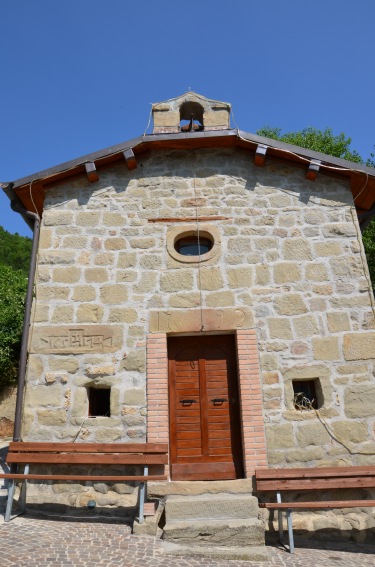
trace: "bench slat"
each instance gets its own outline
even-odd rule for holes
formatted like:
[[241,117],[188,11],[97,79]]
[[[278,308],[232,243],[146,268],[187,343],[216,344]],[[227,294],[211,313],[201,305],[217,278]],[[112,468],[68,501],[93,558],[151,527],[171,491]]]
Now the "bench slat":
[[366,477],[356,478],[329,478],[293,480],[280,480],[265,481],[257,480],[257,490],[262,491],[313,490],[345,489],[362,488],[368,488],[375,487],[375,476],[367,478]]
[[1,473],[0,478],[20,480],[66,480],[93,481],[97,482],[100,481],[131,481],[166,480],[169,478],[165,475],[154,475],[146,476],[142,475],[126,476],[109,476],[105,475],[101,476],[97,475],[67,475],[55,474],[57,475],[49,474],[21,474]]
[[269,503],[259,503],[259,507],[263,508],[272,509],[316,509],[345,508],[370,507],[375,507],[375,500],[352,500],[348,501],[336,501],[316,502],[318,501],[310,502],[297,502]]
[[41,453],[45,452],[72,453],[168,453],[168,444],[164,443],[112,443],[108,444],[86,443],[57,443],[19,442],[10,442],[8,453],[17,452],[36,452]]
[[291,479],[295,478],[299,479],[308,478],[346,477],[361,476],[375,476],[375,466],[364,466],[362,467],[355,466],[351,467],[345,467],[309,468],[273,469],[256,469],[255,474],[257,480],[276,479]]
[[110,465],[119,465],[136,464],[140,465],[161,464],[168,464],[168,455],[164,454],[105,454],[97,453],[73,454],[45,453],[40,454],[23,452],[25,453],[9,453],[6,459],[7,463],[19,463],[64,464],[86,464],[97,465],[101,464]]

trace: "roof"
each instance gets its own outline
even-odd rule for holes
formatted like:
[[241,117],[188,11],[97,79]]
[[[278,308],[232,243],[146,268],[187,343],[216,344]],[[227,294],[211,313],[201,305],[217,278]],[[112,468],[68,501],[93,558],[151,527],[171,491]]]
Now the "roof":
[[35,213],[35,208],[41,217],[43,209],[44,195],[46,190],[86,174],[87,170],[85,164],[94,164],[94,171],[99,174],[100,170],[125,159],[130,170],[136,166],[137,157],[146,152],[156,149],[178,149],[226,147],[243,148],[255,155],[256,149],[267,147],[267,156],[308,170],[311,163],[316,164],[312,167],[325,174],[349,179],[361,227],[364,228],[375,214],[375,169],[359,164],[268,138],[234,129],[198,132],[158,134],[148,134],[66,162],[19,179],[3,188],[10,200],[19,200],[26,209]]

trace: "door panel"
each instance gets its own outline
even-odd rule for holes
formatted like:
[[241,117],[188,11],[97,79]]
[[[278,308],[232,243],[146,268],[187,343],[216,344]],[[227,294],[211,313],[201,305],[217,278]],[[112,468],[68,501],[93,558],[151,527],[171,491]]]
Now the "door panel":
[[242,474],[242,453],[236,365],[234,336],[228,335],[220,336],[186,337],[170,338],[168,343],[169,373],[171,476],[176,480],[198,479],[203,480],[240,478]]

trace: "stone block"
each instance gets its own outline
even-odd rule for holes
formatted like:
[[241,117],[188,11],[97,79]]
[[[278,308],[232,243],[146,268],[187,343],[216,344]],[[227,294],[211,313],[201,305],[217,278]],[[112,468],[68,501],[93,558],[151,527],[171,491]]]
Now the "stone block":
[[104,212],[103,217],[103,224],[104,226],[113,227],[121,227],[125,225],[125,221],[124,217],[121,213],[117,212]]
[[301,295],[289,293],[276,298],[275,303],[275,309],[279,315],[296,315],[308,312],[308,310],[305,304]]
[[73,354],[114,352],[121,349],[123,345],[123,328],[119,325],[83,325],[77,326],[60,325],[58,326],[48,326],[42,325],[35,327],[32,337],[30,351],[32,353]]
[[63,301],[68,300],[70,292],[70,288],[66,286],[67,287],[58,287],[40,286],[40,284],[37,288],[37,296],[39,301],[49,301],[54,300]]
[[368,427],[367,423],[363,422],[353,421],[337,421],[331,423],[331,427],[335,436],[339,442],[350,443],[360,443],[366,441],[369,437]]
[[331,259],[330,262],[333,274],[338,277],[349,277],[356,278],[360,277],[364,275],[364,271],[362,266],[360,262],[356,256],[351,256],[345,255],[344,257]]
[[126,248],[126,241],[124,238],[118,237],[114,237],[110,238],[107,238],[104,243],[105,249],[113,251],[122,250]]
[[116,282],[119,283],[124,283],[129,282],[131,283],[136,281],[138,277],[138,271],[136,270],[117,270],[116,273]]
[[52,247],[52,231],[51,229],[47,229],[43,226],[41,229],[39,240],[39,250],[47,249]]
[[200,304],[200,296],[199,292],[192,292],[188,293],[177,293],[170,296],[169,301],[169,307],[181,308],[198,307]]
[[345,388],[344,397],[344,408],[346,417],[354,419],[366,417],[373,417],[375,413],[375,385],[371,384],[359,384],[361,385],[356,385]]
[[[104,252],[98,253],[93,256],[94,260],[94,264],[100,266],[113,266],[114,264],[115,259],[115,255],[112,251],[110,252]],[[83,263],[89,263],[92,258],[90,254],[89,255],[87,260],[88,261]]]
[[40,425],[55,426],[61,426],[67,424],[67,417],[66,410],[62,409],[54,409],[52,410],[38,410],[37,413],[38,422]]
[[338,337],[316,337],[312,339],[313,352],[315,360],[324,360],[328,361],[333,360],[340,360],[340,355],[339,348]]
[[293,323],[296,335],[299,338],[304,337],[308,337],[313,336],[319,333],[317,321],[313,315],[304,315],[306,316],[296,317],[293,319]]
[[25,399],[25,405],[28,407],[58,406],[60,406],[63,404],[63,391],[61,386],[57,384],[51,385],[38,385],[33,387],[28,384],[26,388]]
[[100,212],[92,211],[82,211],[77,213],[76,218],[76,223],[78,226],[91,227],[98,227],[100,223],[100,218],[101,214]]
[[43,224],[46,226],[54,226],[69,225],[73,225],[73,212],[65,210],[61,211],[55,210],[45,210],[43,214]]
[[328,275],[327,270],[324,264],[318,263],[310,263],[312,264],[307,264],[305,274],[306,272],[306,279],[309,281],[325,281],[329,279]]
[[117,263],[118,268],[122,268],[124,269],[132,267],[135,267],[137,262],[137,254],[134,252],[120,252],[118,258],[118,265]]
[[89,303],[85,303],[78,306],[77,313],[77,323],[97,323],[102,321],[103,315],[103,308],[99,304],[97,305]]
[[87,268],[85,271],[85,278],[86,282],[91,283],[101,283],[106,282],[110,279],[109,276],[108,270],[105,268]]
[[85,285],[78,285],[80,286],[75,286],[73,289],[73,300],[76,301],[84,302],[89,301],[94,301],[96,298],[96,290],[93,286]]
[[331,223],[333,224],[323,225],[322,230],[324,236],[328,238],[333,237],[341,236],[342,237],[356,237],[357,235],[356,229],[353,223]]
[[39,257],[39,264],[43,264],[52,265],[60,264],[64,265],[73,264],[75,260],[75,251],[61,250],[50,250],[48,251],[44,251],[40,252]]
[[301,271],[298,262],[281,262],[283,263],[278,263],[274,265],[273,269],[274,275],[274,280],[276,284],[280,284],[287,283],[296,282],[301,280]]
[[157,254],[147,254],[142,257],[140,261],[140,265],[147,270],[160,270],[162,267],[163,262],[162,257],[161,255]]
[[205,308],[202,310],[172,310],[150,311],[149,322],[150,332],[193,332],[200,331],[203,323],[204,329],[208,331],[233,330],[242,328],[246,329],[250,329],[254,327],[254,321],[252,309],[245,307],[238,308],[225,308],[215,309]]
[[362,332],[360,333],[353,333],[344,335],[343,346],[345,360],[358,360],[375,359],[375,332]]
[[34,317],[34,321],[35,323],[48,322],[49,320],[49,305],[41,304],[37,304],[35,308]]
[[154,292],[157,284],[157,273],[153,271],[142,272],[140,280],[137,285],[135,285],[133,289],[134,293],[145,294],[150,292]]
[[332,312],[327,314],[327,320],[329,331],[332,333],[334,333],[342,331],[346,331],[350,330],[350,321],[349,317],[347,313],[339,312]]
[[87,417],[88,413],[88,397],[86,388],[82,387],[77,387],[74,391],[73,403],[71,411],[71,417]]
[[86,369],[86,375],[91,378],[96,378],[104,376],[113,376],[115,373],[115,369],[114,365],[105,365],[101,366],[90,366],[90,367]]
[[261,368],[265,371],[271,371],[278,370],[278,365],[279,367],[278,361],[275,355],[271,354],[260,353],[260,358]]
[[269,328],[270,338],[282,338],[286,340],[288,339],[292,339],[293,337],[290,320],[286,318],[268,318],[267,323]]
[[324,458],[325,454],[324,450],[320,447],[307,447],[309,448],[297,449],[290,451],[288,451],[285,457],[285,462],[293,465],[299,463],[309,463],[320,460]]
[[115,308],[111,308],[109,314],[109,322],[115,323],[119,323],[123,322],[128,323],[135,323],[138,318],[138,314],[135,309],[131,308],[124,307],[124,308],[117,307]]
[[78,371],[79,365],[78,361],[74,358],[70,357],[49,357],[49,366],[52,371],[65,371],[72,374],[76,373]]
[[255,284],[259,286],[268,285],[270,282],[270,271],[269,267],[264,265],[259,265],[261,266],[256,266],[255,280]]
[[235,302],[235,297],[232,291],[218,291],[210,294],[206,294],[205,299],[206,305],[209,307],[222,307],[233,306]]
[[127,354],[126,359],[122,362],[121,367],[128,371],[132,371],[143,372],[145,371],[146,362],[145,357],[145,350],[137,350]]
[[301,238],[290,238],[283,242],[283,248],[284,258],[287,260],[293,260],[297,261],[312,260],[313,257],[309,241],[305,239]]
[[[277,248],[278,246],[278,242],[277,238],[271,237],[261,237],[257,238],[254,238],[254,245],[256,250],[262,251]],[[249,246],[249,242],[248,240],[247,249]]]
[[267,385],[271,385],[278,384],[279,382],[279,373],[276,371],[272,371],[274,372],[263,372],[262,374],[263,384]]
[[220,268],[201,268],[198,277],[198,287],[203,290],[213,291],[223,288],[224,284],[222,274]]
[[128,293],[127,286],[122,284],[112,284],[114,285],[108,284],[110,285],[105,285],[101,287],[100,291],[100,295],[101,301],[105,304],[120,304],[126,302],[128,298]]
[[56,283],[75,283],[79,281],[81,276],[81,269],[71,266],[68,267],[54,268],[52,272],[52,281]]
[[300,447],[306,447],[312,445],[316,445],[321,446],[326,444],[330,442],[330,436],[327,431],[323,424],[319,422],[320,423],[311,423],[298,425],[297,432],[297,442]]
[[60,323],[65,324],[63,323],[73,324],[74,311],[73,307],[69,305],[61,305],[63,306],[58,306],[53,309],[53,313],[50,322],[54,324]]
[[147,238],[134,238],[130,240],[130,246],[133,248],[146,249],[154,247],[156,244],[155,238],[149,237]]
[[124,402],[126,405],[133,406],[144,406],[146,403],[146,397],[145,390],[141,388],[131,388],[125,391]]
[[183,290],[191,290],[193,287],[193,270],[182,269],[174,272],[162,273],[160,279],[160,283],[161,291],[169,293],[177,292]]
[[243,268],[231,268],[227,270],[228,284],[230,288],[249,288],[253,285],[254,281],[254,269],[251,267],[247,267]]
[[293,430],[292,425],[288,424],[268,425],[266,423],[266,428],[267,450],[286,449],[294,447],[294,443]]
[[341,243],[332,241],[333,242],[317,242],[313,244],[315,253],[316,255],[321,257],[338,256],[342,255],[342,251],[343,252]]

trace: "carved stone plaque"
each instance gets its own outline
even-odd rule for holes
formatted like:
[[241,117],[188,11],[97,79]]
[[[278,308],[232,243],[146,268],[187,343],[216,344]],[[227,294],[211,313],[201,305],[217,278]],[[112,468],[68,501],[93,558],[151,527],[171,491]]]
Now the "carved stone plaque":
[[238,308],[206,309],[200,310],[195,309],[150,311],[150,332],[198,332],[202,330],[207,331],[219,331],[241,329],[250,329],[254,327],[253,311],[247,307],[240,307]]
[[86,325],[72,326],[63,325],[59,326],[40,326],[34,327],[30,350],[31,353],[75,354],[95,352],[94,353],[114,352],[121,349],[123,345],[123,330],[121,326],[117,325]]

